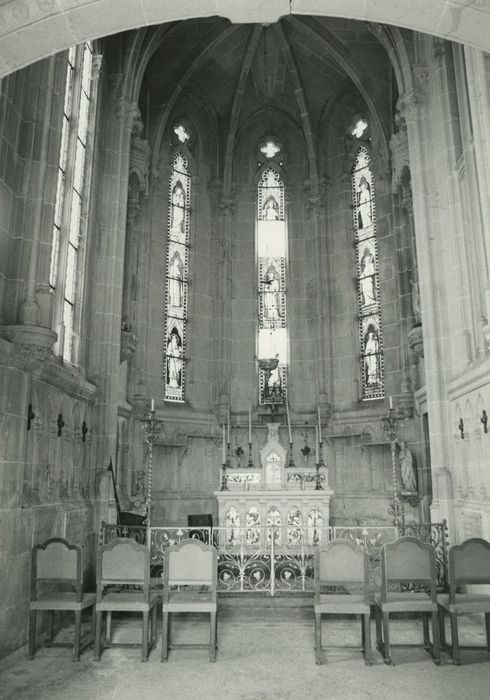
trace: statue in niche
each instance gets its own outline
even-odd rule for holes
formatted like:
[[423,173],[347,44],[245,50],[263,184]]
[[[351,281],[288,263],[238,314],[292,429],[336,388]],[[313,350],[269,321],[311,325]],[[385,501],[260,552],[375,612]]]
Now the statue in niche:
[[280,285],[278,272],[274,266],[270,265],[266,272],[266,277],[264,284],[266,285],[264,293],[264,315],[267,320],[276,320],[280,318],[280,302],[279,295]]
[[167,343],[167,378],[166,376],[167,385],[173,388],[180,388],[182,384],[182,367],[183,363],[182,356],[182,340],[176,328],[174,327],[171,332],[170,337]]
[[376,331],[374,330],[373,326],[369,326],[364,348],[364,361],[367,385],[374,385],[378,384],[380,379],[379,358],[379,343]]
[[361,273],[360,284],[362,296],[362,303],[364,307],[376,303],[375,288],[374,284],[375,264],[374,256],[369,248],[366,248],[361,261]]
[[182,291],[183,285],[183,264],[180,255],[176,252],[172,257],[169,266],[169,302],[171,306],[179,308],[182,306],[182,299],[183,295]]
[[414,464],[412,455],[409,449],[406,445],[405,441],[400,441],[399,446],[399,460],[401,477],[403,490],[412,493],[417,493],[417,484]]
[[358,228],[362,229],[366,228],[372,224],[371,193],[369,183],[364,176],[360,178],[359,189],[357,193],[358,207]]
[[171,213],[170,234],[179,238],[183,236],[184,232],[184,222],[185,200],[185,192],[181,182],[177,181],[172,190],[171,201]]
[[421,324],[421,314],[420,293],[417,275],[415,274],[411,280],[411,284],[412,292],[411,297],[413,314],[416,320],[417,324]]
[[277,202],[275,198],[270,194],[266,199],[263,206],[263,220],[270,221],[274,221],[279,219],[279,207]]

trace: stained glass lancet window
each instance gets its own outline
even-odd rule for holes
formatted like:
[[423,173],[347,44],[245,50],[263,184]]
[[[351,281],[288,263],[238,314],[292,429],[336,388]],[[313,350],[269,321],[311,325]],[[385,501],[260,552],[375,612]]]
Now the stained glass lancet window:
[[257,357],[259,366],[259,403],[264,404],[272,404],[285,403],[288,357],[288,345],[286,315],[286,273],[287,251],[287,225],[285,219],[284,188],[279,172],[272,167],[268,167],[264,171],[258,185],[257,245],[258,299],[259,320]]
[[164,399],[172,401],[184,401],[186,332],[187,316],[188,283],[189,227],[189,207],[191,187],[191,180],[187,159],[179,152],[173,157],[169,188],[169,217],[168,228],[166,292],[165,307],[166,312],[165,329],[164,368]]
[[382,397],[384,393],[382,338],[382,330],[380,312],[379,280],[374,191],[374,181],[370,163],[371,159],[368,150],[362,146],[357,153],[354,164],[352,178],[353,206],[357,268],[359,319],[359,327],[361,355],[362,396],[364,400]]

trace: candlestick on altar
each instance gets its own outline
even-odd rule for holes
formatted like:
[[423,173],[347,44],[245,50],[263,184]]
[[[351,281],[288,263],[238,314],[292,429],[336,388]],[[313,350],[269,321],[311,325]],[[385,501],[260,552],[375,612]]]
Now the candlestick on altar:
[[318,415],[318,439],[321,444],[322,441],[322,436],[321,421],[321,417],[320,408],[318,405],[317,409]]
[[155,402],[153,398],[151,401],[151,412],[154,412],[155,408]]
[[249,468],[253,468],[254,466],[252,458],[252,444],[251,439],[248,444],[249,452],[248,466]]
[[223,422],[222,431],[222,463],[225,463],[226,459],[226,449],[225,430],[225,425]]
[[293,450],[293,444],[291,440],[290,439],[289,446],[289,456],[288,467],[294,467],[296,466],[293,459],[293,453],[292,448]]
[[286,413],[288,430],[289,440],[290,445],[292,445],[292,437],[290,420],[290,416],[289,411],[288,404],[286,401]]
[[231,443],[228,442],[227,445],[226,462],[226,466],[229,467],[231,466],[231,461],[230,457],[231,457],[230,451],[231,447]]
[[228,408],[227,427],[227,443],[229,446],[230,442],[230,408]]
[[248,434],[249,440],[248,438],[249,445],[252,441],[251,416],[251,400],[249,397],[248,404]]
[[224,491],[229,490],[227,484],[228,478],[226,474],[226,466],[227,466],[226,462],[223,462],[221,470],[221,480],[220,491]]
[[315,446],[316,452],[315,450],[316,462],[318,465],[319,461],[319,447],[318,432],[318,428],[316,425],[315,430]]

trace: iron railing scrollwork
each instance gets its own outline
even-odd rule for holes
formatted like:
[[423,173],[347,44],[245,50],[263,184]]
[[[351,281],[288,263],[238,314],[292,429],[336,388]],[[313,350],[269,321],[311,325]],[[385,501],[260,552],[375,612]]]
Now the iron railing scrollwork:
[[372,527],[336,527],[328,526],[312,528],[307,526],[278,525],[218,527],[162,527],[126,526],[102,523],[99,542],[103,544],[117,537],[130,537],[149,546],[151,554],[152,578],[156,580],[160,578],[167,547],[192,536],[206,543],[212,543],[218,549],[218,590],[222,593],[262,592],[272,596],[280,594],[312,591],[314,586],[314,553],[317,546],[339,538],[349,539],[369,553],[370,589],[374,590],[380,588],[380,558],[382,545],[395,540],[398,536],[409,535],[432,544],[436,552],[438,586],[441,590],[447,588],[447,528],[444,522],[438,523]]

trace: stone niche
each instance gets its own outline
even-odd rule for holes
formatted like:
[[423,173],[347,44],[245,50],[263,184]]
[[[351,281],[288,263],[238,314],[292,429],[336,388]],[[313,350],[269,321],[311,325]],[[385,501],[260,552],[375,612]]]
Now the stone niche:
[[267,442],[260,451],[260,464],[225,473],[222,490],[213,492],[218,502],[219,522],[220,527],[251,528],[265,526],[288,526],[293,522],[298,526],[322,528],[329,525],[329,505],[333,492],[328,485],[328,471],[326,467],[320,467],[318,480],[315,467],[298,468],[287,463],[288,453],[280,443],[278,433],[279,424],[270,423],[268,427]]

